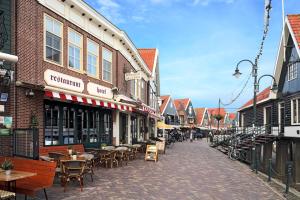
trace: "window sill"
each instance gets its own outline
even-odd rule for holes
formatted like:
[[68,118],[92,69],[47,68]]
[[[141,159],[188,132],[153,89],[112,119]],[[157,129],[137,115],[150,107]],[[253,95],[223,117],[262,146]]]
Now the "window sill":
[[60,64],[56,62],[49,60],[48,61],[45,57],[44,60],[44,61],[51,64],[61,67],[64,67],[63,64]]
[[76,72],[80,74],[84,74],[83,70],[79,69],[81,70],[78,70],[69,66],[68,65],[68,69],[72,71]]

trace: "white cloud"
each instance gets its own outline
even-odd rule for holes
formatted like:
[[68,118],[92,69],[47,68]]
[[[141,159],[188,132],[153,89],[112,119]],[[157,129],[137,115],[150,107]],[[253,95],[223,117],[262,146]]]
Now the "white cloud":
[[122,15],[121,12],[122,7],[114,0],[97,0],[97,2],[99,6],[99,12],[111,21],[118,24],[123,23],[125,23],[126,20],[125,19]]
[[225,3],[227,4],[234,3],[235,0],[193,0],[193,1],[192,5],[194,6],[199,5],[206,6],[212,3]]

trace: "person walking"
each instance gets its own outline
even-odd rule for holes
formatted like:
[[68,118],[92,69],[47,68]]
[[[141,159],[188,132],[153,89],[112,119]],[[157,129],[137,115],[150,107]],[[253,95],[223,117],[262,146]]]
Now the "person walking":
[[193,134],[194,130],[192,129],[190,132],[190,142],[193,142]]

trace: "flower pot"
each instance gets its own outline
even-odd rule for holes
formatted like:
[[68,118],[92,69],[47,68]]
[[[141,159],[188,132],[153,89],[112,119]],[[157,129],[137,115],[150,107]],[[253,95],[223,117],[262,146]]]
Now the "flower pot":
[[5,174],[8,175],[10,175],[11,174],[11,170],[5,170]]
[[72,160],[77,160],[77,155],[72,155]]

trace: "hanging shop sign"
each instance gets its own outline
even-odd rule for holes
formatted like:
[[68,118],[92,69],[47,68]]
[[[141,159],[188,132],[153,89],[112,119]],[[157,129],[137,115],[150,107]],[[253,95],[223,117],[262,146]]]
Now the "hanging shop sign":
[[112,88],[105,87],[101,85],[90,82],[87,85],[87,90],[90,95],[92,95],[105,98],[112,99],[113,97],[113,93],[111,89]]
[[44,72],[44,79],[47,85],[55,87],[78,92],[82,92],[84,89],[84,84],[82,80],[78,78],[71,76],[58,72],[48,69]]
[[134,73],[132,72],[130,73],[126,73],[125,76],[125,81],[134,80],[138,79],[138,80],[142,78],[142,74],[140,70],[139,72]]

